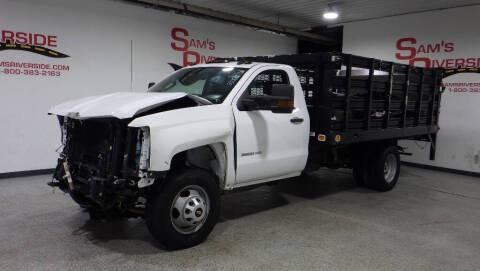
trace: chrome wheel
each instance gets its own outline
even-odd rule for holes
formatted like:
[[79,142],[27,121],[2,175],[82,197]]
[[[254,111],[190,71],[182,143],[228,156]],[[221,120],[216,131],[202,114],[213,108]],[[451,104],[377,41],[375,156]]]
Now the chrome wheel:
[[175,197],[172,203],[170,214],[173,227],[178,232],[182,234],[190,234],[198,231],[204,224],[209,213],[210,201],[208,195],[203,188],[197,185],[191,185],[182,189]]
[[397,158],[394,153],[390,153],[386,156],[384,166],[384,176],[385,180],[387,183],[391,183],[395,178],[397,171],[397,162],[398,164]]

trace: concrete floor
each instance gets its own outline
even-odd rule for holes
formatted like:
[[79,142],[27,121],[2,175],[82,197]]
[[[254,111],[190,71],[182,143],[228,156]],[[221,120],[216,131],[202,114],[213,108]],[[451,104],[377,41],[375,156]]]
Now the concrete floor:
[[143,221],[138,219],[113,222],[91,222],[86,214],[67,196],[46,186],[49,176],[41,176],[0,180],[0,270],[228,270],[480,270],[480,179],[476,178],[407,167],[403,167],[399,184],[392,192],[379,193],[355,187],[351,176],[345,171],[320,171],[305,183],[286,183],[224,196],[221,220],[205,243],[193,248],[172,252],[163,250],[150,236]]

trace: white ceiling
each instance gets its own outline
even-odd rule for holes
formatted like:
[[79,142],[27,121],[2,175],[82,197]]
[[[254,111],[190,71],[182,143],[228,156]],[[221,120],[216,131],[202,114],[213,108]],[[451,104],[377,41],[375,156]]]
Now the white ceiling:
[[[405,14],[433,10],[474,5],[480,5],[480,0],[337,0],[262,0],[173,0],[182,3],[228,13],[294,28],[301,29],[330,24],[339,24],[347,22]],[[341,14],[337,20],[330,22],[326,22],[322,17],[323,12],[328,8],[328,3]]]

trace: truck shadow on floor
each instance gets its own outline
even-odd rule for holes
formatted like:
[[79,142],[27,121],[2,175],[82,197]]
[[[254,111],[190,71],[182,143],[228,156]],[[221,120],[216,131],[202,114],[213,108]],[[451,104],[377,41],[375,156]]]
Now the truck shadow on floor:
[[300,201],[311,200],[348,190],[354,190],[360,193],[372,193],[371,191],[357,187],[354,181],[350,171],[342,170],[320,170],[304,178],[294,178],[281,181],[272,185],[264,185],[254,189],[225,195],[222,198],[222,210],[220,218],[220,222],[235,219],[269,210],[280,207]]
[[[357,188],[350,172],[327,170],[322,170],[304,179],[288,179],[272,185],[264,185],[253,189],[222,196],[222,208],[219,223],[237,219],[304,201],[320,199],[334,194],[352,190],[361,193],[370,193],[369,190]],[[88,212],[81,212],[73,218],[76,225],[81,219],[84,224],[71,233],[76,236],[82,236],[92,243],[120,253],[131,255],[152,254],[168,252],[149,234],[144,219],[120,219],[109,221],[88,220]],[[118,244],[133,241],[133,245],[123,246]]]
[[[72,235],[77,236],[81,236],[86,239],[92,244],[103,247],[109,250],[129,255],[156,254],[162,252],[167,252],[164,247],[160,244],[151,236],[143,219],[126,219],[104,220],[89,220],[87,213],[86,216],[82,214],[82,219],[87,219],[82,226],[72,232]],[[120,245],[128,243],[130,245]]]

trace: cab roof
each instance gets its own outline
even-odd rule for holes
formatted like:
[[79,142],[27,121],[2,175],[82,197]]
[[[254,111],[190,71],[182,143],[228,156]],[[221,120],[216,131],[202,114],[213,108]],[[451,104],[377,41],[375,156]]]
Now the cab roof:
[[191,66],[187,66],[190,67],[228,67],[241,68],[245,68],[249,69],[253,67],[259,66],[284,65],[282,64],[269,63],[257,62],[249,62],[233,61],[229,61],[231,62],[214,63],[198,64]]

